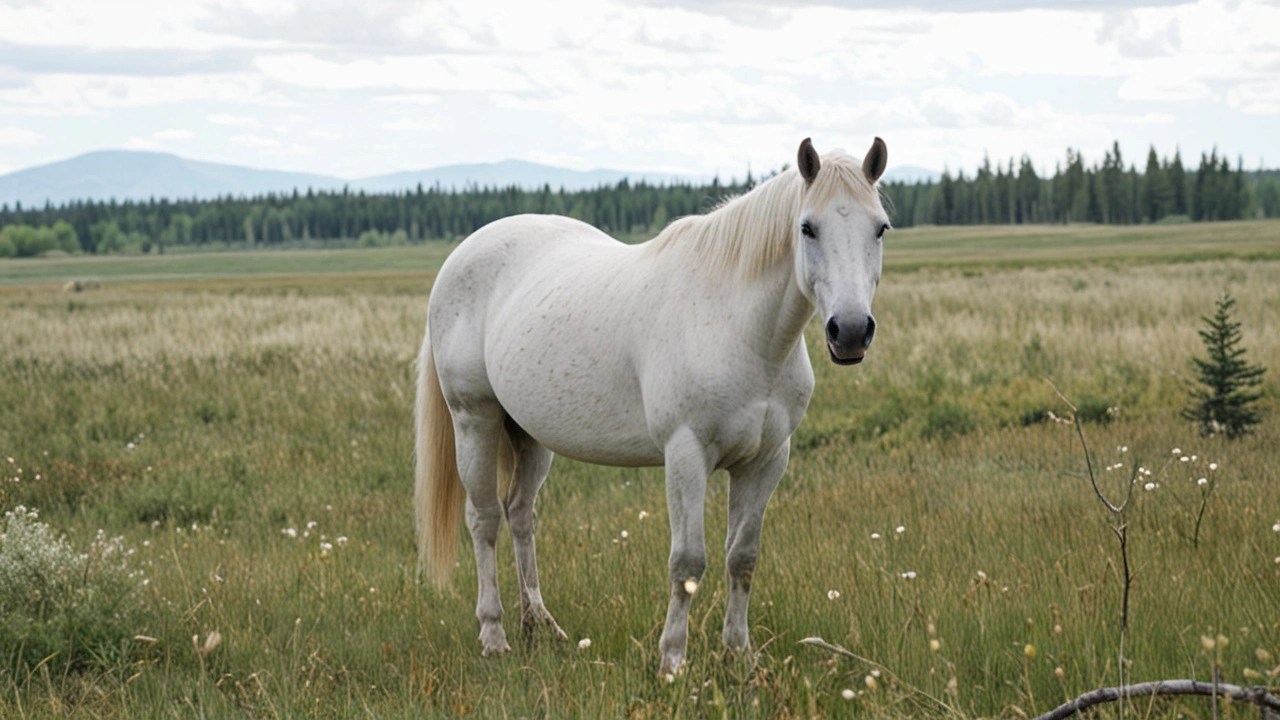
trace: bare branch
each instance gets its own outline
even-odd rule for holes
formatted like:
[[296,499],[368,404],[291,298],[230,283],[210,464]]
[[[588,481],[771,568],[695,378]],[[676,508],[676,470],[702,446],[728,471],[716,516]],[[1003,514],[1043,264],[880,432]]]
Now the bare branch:
[[1217,684],[1211,683],[1192,680],[1167,680],[1142,683],[1119,687],[1102,688],[1084,694],[1033,720],[1061,720],[1093,706],[1126,698],[1160,695],[1173,696],[1197,695],[1214,697],[1227,696],[1237,701],[1248,702],[1271,711],[1280,711],[1280,697],[1269,694],[1267,687],[1244,687],[1228,684]]
[[1132,487],[1136,478],[1136,474],[1131,476],[1129,490],[1124,503],[1117,507],[1106,497],[1099,487],[1093,466],[1091,456],[1079,417],[1077,408],[1057,387],[1055,383],[1049,378],[1045,376],[1044,381],[1049,384],[1056,394],[1072,411],[1072,423],[1076,431],[1084,453],[1089,478],[1095,494],[1108,510],[1117,515],[1121,513],[1127,504],[1132,492]]
[[829,643],[817,636],[801,639],[798,644],[805,644],[817,647],[858,661],[878,669],[901,686],[912,691],[955,715],[959,714],[955,709],[943,700],[905,682],[884,665],[856,654],[840,646]]

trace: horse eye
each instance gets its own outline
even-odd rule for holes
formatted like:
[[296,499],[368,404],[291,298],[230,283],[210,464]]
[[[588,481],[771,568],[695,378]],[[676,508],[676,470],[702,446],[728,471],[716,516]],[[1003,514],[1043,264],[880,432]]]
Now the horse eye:
[[883,224],[879,230],[877,238],[883,238],[885,232],[889,230],[890,228],[888,224]]
[[801,231],[802,235],[808,238],[815,238],[816,234],[810,222],[806,221],[801,224]]

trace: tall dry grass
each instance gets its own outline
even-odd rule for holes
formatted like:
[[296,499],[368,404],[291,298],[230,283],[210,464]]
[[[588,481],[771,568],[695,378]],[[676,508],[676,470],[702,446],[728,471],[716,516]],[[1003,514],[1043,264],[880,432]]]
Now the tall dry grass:
[[[539,505],[540,562],[547,605],[584,650],[536,637],[505,658],[480,659],[473,610],[474,569],[464,560],[452,592],[439,594],[415,582],[411,513],[411,361],[422,331],[428,275],[116,285],[76,295],[30,290],[0,295],[0,455],[1,505],[32,504],[75,544],[105,531],[123,537],[147,572],[146,619],[125,659],[60,677],[21,667],[0,647],[0,715],[22,717],[448,716],[1017,717],[1115,679],[1120,593],[1118,554],[1069,429],[1047,418],[1064,410],[1043,378],[1102,409],[1087,429],[1102,465],[1145,466],[1159,487],[1139,491],[1129,532],[1137,574],[1127,652],[1130,679],[1208,675],[1200,635],[1227,635],[1226,680],[1265,683],[1280,649],[1280,466],[1275,371],[1267,377],[1267,418],[1257,436],[1237,442],[1201,437],[1177,416],[1188,358],[1201,351],[1196,334],[1218,291],[1234,292],[1250,360],[1279,369],[1280,263],[1229,261],[1157,266],[889,273],[876,300],[879,334],[866,363],[854,369],[833,367],[814,344],[818,390],[798,435],[791,467],[769,509],[752,605],[752,640],[762,651],[756,664],[720,660],[725,482],[714,478],[707,507],[710,568],[693,606],[690,671],[670,684],[656,676],[668,536],[660,471],[596,468],[558,459]],[[892,676],[796,644],[815,634],[883,664]],[[1198,549],[1188,540],[1201,475],[1215,481]],[[1147,718],[1205,713],[1199,705],[1163,701],[1128,712]],[[517,607],[509,541],[499,549],[505,605]],[[1103,473],[1109,488],[1122,487],[1127,474]]]

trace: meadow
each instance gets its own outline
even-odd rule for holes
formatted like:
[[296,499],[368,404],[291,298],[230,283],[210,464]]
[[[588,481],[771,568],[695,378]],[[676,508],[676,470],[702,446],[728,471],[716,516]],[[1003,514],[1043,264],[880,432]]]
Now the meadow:
[[[1280,684],[1280,221],[1142,227],[916,228],[892,233],[875,308],[879,331],[866,363],[849,369],[827,363],[816,324],[809,336],[818,389],[794,441],[790,467],[768,510],[751,607],[752,659],[723,657],[725,477],[713,477],[707,507],[708,572],[693,602],[688,671],[670,679],[657,676],[657,644],[665,611],[668,532],[661,471],[593,467],[558,458],[540,498],[538,542],[544,599],[571,639],[519,638],[510,539],[499,546],[500,576],[513,654],[481,658],[474,612],[475,573],[466,538],[450,593],[417,581],[411,509],[413,358],[420,341],[431,279],[449,247],[0,261],[0,511],[28,507],[79,551],[119,536],[136,586],[107,620],[89,618],[72,627],[69,650],[35,656],[26,645],[0,646],[0,717],[240,718],[245,717],[1025,717],[1117,680],[1123,570],[1117,540],[1086,476],[1084,455],[1048,378],[1079,407],[1103,488],[1117,496],[1143,467],[1127,518],[1132,581],[1124,679],[1210,678],[1211,661],[1220,661],[1223,682]],[[1191,356],[1204,354],[1197,332],[1223,289],[1235,295],[1249,361],[1268,366],[1262,424],[1251,438],[1204,437],[1180,417]],[[1125,717],[1209,717],[1207,699],[1128,702]],[[862,663],[798,642],[815,635],[875,662]],[[116,627],[91,654],[77,630]],[[1256,708],[1227,705],[1222,717],[1255,717]],[[62,290],[69,280],[91,281],[83,293]]]

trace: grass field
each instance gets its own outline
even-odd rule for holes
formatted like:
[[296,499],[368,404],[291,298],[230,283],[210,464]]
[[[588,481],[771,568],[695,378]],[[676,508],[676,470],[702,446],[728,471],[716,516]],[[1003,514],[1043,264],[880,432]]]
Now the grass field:
[[[1229,638],[1219,647],[1224,682],[1277,685],[1280,649],[1280,430],[1276,373],[1280,367],[1280,222],[1131,228],[923,228],[893,233],[876,308],[879,332],[866,364],[835,368],[813,344],[818,391],[793,442],[792,464],[767,513],[751,611],[755,661],[725,660],[718,646],[723,607],[724,477],[711,482],[707,524],[710,567],[693,605],[689,671],[669,682],[657,676],[656,651],[665,610],[667,522],[660,471],[590,467],[559,458],[539,501],[539,545],[544,597],[573,642],[534,637],[506,657],[481,659],[474,616],[475,571],[465,549],[450,594],[416,583],[411,513],[412,359],[421,336],[429,285],[446,247],[130,258],[71,258],[0,262],[0,510],[29,506],[81,553],[104,534],[123,537],[138,590],[107,617],[65,625],[68,649],[34,658],[30,645],[0,644],[0,717],[812,717],[1022,717],[1116,680],[1122,561],[1070,427],[1047,419],[1066,410],[1043,378],[1050,377],[1094,419],[1085,426],[1094,450],[1106,490],[1119,494],[1135,465],[1150,469],[1127,517],[1134,582],[1125,652],[1128,680],[1210,676],[1201,636]],[[1258,435],[1237,441],[1202,437],[1179,417],[1190,356],[1203,353],[1196,332],[1224,288],[1234,293],[1250,360],[1270,367]],[[1130,717],[1209,717],[1207,700],[1129,703]],[[510,542],[498,549],[508,632],[518,638]],[[884,666],[876,669],[797,643],[817,635]],[[1193,543],[1202,487],[1213,487],[1197,542]],[[70,279],[99,281],[96,289],[71,294],[59,288]],[[89,629],[116,632],[86,656]],[[1234,706],[1223,717],[1256,717],[1256,709]]]

